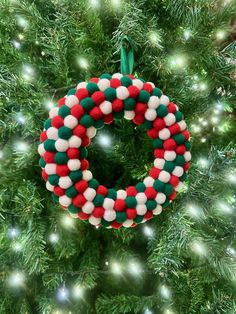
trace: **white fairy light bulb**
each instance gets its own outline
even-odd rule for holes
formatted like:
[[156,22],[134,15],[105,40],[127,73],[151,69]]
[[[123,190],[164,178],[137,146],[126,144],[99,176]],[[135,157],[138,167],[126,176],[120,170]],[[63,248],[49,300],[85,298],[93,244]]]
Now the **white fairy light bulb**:
[[190,40],[190,38],[192,34],[193,33],[189,30],[188,29],[184,30],[184,31],[183,35],[185,40],[187,41],[189,38]]
[[175,312],[170,308],[166,308],[163,313],[164,314],[176,314],[176,312]]
[[55,244],[58,243],[59,239],[59,235],[56,233],[54,232],[50,234],[49,237],[49,241],[51,244]]
[[18,16],[17,14],[16,19],[18,26],[19,26],[23,29],[27,29],[29,25],[28,21],[23,17],[19,15]]
[[206,138],[201,138],[201,142],[204,143],[206,142]]
[[78,299],[83,298],[84,290],[80,285],[75,285],[72,289],[72,296],[76,299]]
[[63,215],[61,218],[61,222],[62,226],[66,229],[70,229],[74,227],[75,222],[73,218],[68,215]]
[[35,75],[36,75],[34,68],[33,69],[32,65],[28,64],[24,64],[22,65],[21,74],[22,78],[26,81],[30,81],[29,82],[35,79]]
[[200,168],[204,169],[208,168],[210,163],[208,159],[203,157],[202,157],[198,159],[197,162],[197,166]]
[[203,91],[207,90],[207,84],[203,82],[199,84],[199,88],[202,92]]
[[226,252],[230,255],[234,257],[236,257],[236,250],[234,248],[230,247],[229,246],[226,250]]
[[136,262],[130,262],[128,265],[128,270],[131,274],[135,276],[139,276],[142,272],[142,270],[140,264],[139,264]]
[[121,8],[121,0],[111,0],[111,6],[116,10],[117,10]]
[[4,154],[2,150],[0,150],[0,159],[3,159]]
[[146,310],[145,308],[144,314],[153,314],[152,310],[151,312],[148,308]]
[[12,239],[13,239],[19,236],[20,234],[20,229],[16,227],[10,227],[7,232],[8,237]]
[[160,295],[165,299],[170,299],[172,294],[170,288],[165,285],[161,285],[159,289]]
[[236,185],[236,171],[234,174],[233,172],[228,174],[227,174],[226,178],[229,183]]
[[28,143],[27,143],[23,141],[15,141],[13,147],[14,145],[14,150],[18,153],[25,153],[29,150],[29,146]]
[[16,112],[14,119],[15,117],[15,121],[19,124],[25,124],[26,120],[25,116],[20,112],[18,112],[17,114]]
[[192,132],[194,133],[198,133],[202,130],[201,129],[199,125],[192,124],[191,127]]
[[57,297],[58,301],[63,302],[69,301],[68,300],[69,296],[69,290],[64,286],[60,288],[59,288],[57,292]]
[[218,124],[220,120],[218,116],[213,116],[211,119],[212,124]]
[[22,40],[24,39],[24,35],[20,33],[19,35],[18,33],[18,37],[21,41]]
[[21,43],[20,42],[16,40],[12,40],[12,44],[14,47],[15,48],[19,50],[20,48],[21,50]]
[[17,253],[21,251],[22,251],[22,244],[19,242],[14,242],[11,247],[12,247],[12,250]]
[[203,257],[207,255],[207,250],[206,246],[202,241],[198,240],[194,240],[194,241],[190,243],[190,247],[193,252],[197,255],[201,257]]
[[105,265],[108,266],[109,264],[108,260],[107,262],[106,260]]
[[43,51],[41,51],[41,55],[44,56],[45,56],[45,52]]
[[144,235],[148,237],[149,238],[153,238],[155,233],[153,229],[150,227],[146,225],[146,226],[143,227],[143,231]]
[[54,107],[55,107],[53,102],[50,100],[46,100],[44,103],[44,105],[45,109],[49,110],[53,108]]
[[222,30],[220,30],[216,32],[216,36],[217,40],[221,40],[225,39],[227,35],[226,31]]
[[203,210],[198,206],[195,204],[191,203],[186,205],[186,213],[192,218],[197,220],[202,219],[205,217]]
[[122,271],[122,268],[120,264],[116,262],[113,262],[111,265],[111,272],[116,275],[121,275]]
[[176,55],[172,57],[171,56],[171,61],[170,63],[173,68],[177,68],[181,69],[182,68],[186,65],[186,61],[187,61],[185,56],[181,55]]
[[230,205],[223,201],[218,201],[216,205],[216,208],[220,211],[225,214],[231,214],[233,213],[233,209]]
[[105,134],[101,134],[97,137],[98,143],[102,146],[107,147],[111,146],[111,137]]
[[89,64],[86,58],[81,56],[77,56],[76,61],[78,65],[81,69],[86,70],[89,68]]
[[95,9],[99,9],[100,7],[100,1],[98,0],[89,0],[89,3],[91,7]]
[[23,286],[23,285],[25,281],[25,277],[23,273],[19,271],[13,271],[15,272],[11,273],[8,279],[8,284],[13,288],[18,288],[22,286]]

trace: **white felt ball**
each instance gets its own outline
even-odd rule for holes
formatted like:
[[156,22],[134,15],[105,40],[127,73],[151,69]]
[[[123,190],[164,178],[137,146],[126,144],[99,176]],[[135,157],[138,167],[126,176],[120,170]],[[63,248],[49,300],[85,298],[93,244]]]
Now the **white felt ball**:
[[48,138],[50,139],[57,140],[59,138],[58,135],[58,129],[54,127],[50,127],[46,132]]
[[175,188],[175,189],[177,192],[181,190],[183,188],[184,184],[183,182],[179,182],[179,183]]
[[183,120],[179,122],[178,123],[179,127],[180,125],[180,130],[183,131],[187,128],[186,122]]
[[93,177],[91,171],[87,170],[86,170],[82,172],[83,179],[87,181],[91,180]]
[[76,88],[79,89],[83,89],[87,87],[87,82],[82,82],[78,83],[78,84]]
[[165,160],[161,158],[156,158],[154,161],[154,166],[158,169],[163,169],[165,162]]
[[69,142],[69,147],[76,148],[80,147],[82,142],[81,138],[77,137],[79,136],[73,135],[72,135],[68,142]]
[[116,73],[112,75],[112,78],[115,78],[120,79],[124,76],[120,73]]
[[78,98],[74,95],[69,95],[65,100],[65,105],[69,107],[70,108],[74,107],[73,106],[78,104],[79,102]]
[[169,113],[162,119],[164,120],[166,125],[169,126],[173,125],[176,121],[175,115],[173,113]]
[[97,84],[100,90],[100,91],[104,92],[106,89],[110,87],[110,81],[108,79],[104,78],[102,80],[101,78]]
[[138,204],[145,204],[147,200],[147,195],[146,197],[145,193],[141,192],[139,192],[135,197],[137,201]]
[[69,176],[62,176],[64,177],[60,177],[59,180],[59,186],[64,189],[66,189],[70,187],[73,183]]
[[158,203],[157,207],[151,212],[155,215],[159,215],[162,211],[162,205],[161,207]]
[[92,126],[88,128],[87,127],[86,135],[90,138],[91,138],[95,137],[96,133],[96,128]]
[[68,168],[72,171],[80,169],[81,163],[79,159],[70,159],[67,164]]
[[149,99],[148,103],[148,107],[152,109],[156,109],[159,105],[160,103],[160,99],[156,96],[151,96]]
[[93,201],[94,197],[95,199],[96,194],[96,190],[95,190],[92,188],[88,187],[84,192],[83,194],[85,198],[89,201]]
[[54,191],[54,187],[55,186],[51,185],[47,180],[46,185],[47,190],[51,191],[52,193]]
[[175,166],[174,170],[173,170],[172,174],[178,177],[181,177],[182,176],[184,172],[183,168],[179,166]]
[[171,176],[167,171],[163,170],[162,170],[159,175],[158,179],[161,181],[165,183],[169,182]]
[[134,86],[136,86],[140,91],[142,89],[144,84],[141,80],[137,79],[134,79],[132,82]]
[[91,214],[93,211],[95,207],[93,203],[89,201],[87,201],[82,207],[82,211],[87,214]]
[[95,225],[96,226],[100,224],[101,220],[101,218],[97,218],[93,216],[90,216],[89,219],[90,224]]
[[116,214],[115,210],[106,210],[104,213],[103,218],[107,221],[112,221],[116,219]]
[[165,140],[169,138],[170,138],[171,134],[168,128],[165,128],[159,131],[159,138],[163,140]]
[[168,161],[172,161],[175,160],[176,156],[176,152],[174,151],[165,151],[164,155],[164,159]]
[[56,140],[55,145],[56,150],[59,152],[63,152],[67,151],[67,150],[69,147],[69,141],[62,139],[58,138],[60,139]]
[[129,97],[129,93],[128,89],[124,86],[119,86],[116,90],[116,92],[117,98],[123,100]]
[[186,162],[190,161],[191,159],[191,153],[188,151],[186,151],[183,156],[184,156]]
[[42,143],[40,144],[39,144],[38,148],[38,152],[40,156],[43,156],[46,151],[45,151],[43,143]]
[[144,183],[146,187],[152,187],[154,183],[155,180],[151,177],[149,176],[145,178],[143,182]]
[[166,95],[162,95],[160,98],[160,104],[167,105],[169,104],[169,99]]
[[64,206],[68,207],[71,203],[71,198],[70,198],[65,195],[64,195],[60,197],[59,198],[59,203],[63,206]]
[[75,128],[77,126],[78,122],[77,118],[73,117],[75,116],[69,115],[65,117],[64,120],[64,126],[65,126],[71,129]]
[[110,114],[112,111],[112,106],[111,102],[110,102],[106,100],[107,101],[103,101],[100,105],[100,108],[103,114]]
[[49,163],[45,165],[45,172],[49,175],[56,174],[56,164],[54,163]]
[[155,109],[150,109],[150,108],[146,110],[145,114],[145,118],[149,121],[154,121],[157,116],[157,113]]
[[49,113],[49,117],[52,118],[58,115],[59,108],[58,107],[54,107],[50,109]]
[[114,200],[106,197],[104,200],[103,205],[101,206],[103,206],[105,210],[113,210],[114,208],[114,202],[115,204]]
[[158,204],[163,204],[164,203],[166,199],[166,195],[164,193],[158,192],[155,199]]
[[136,207],[137,214],[140,215],[145,215],[146,211],[147,213],[147,209],[146,205],[142,204],[138,204]]
[[124,118],[128,120],[132,120],[135,116],[135,112],[134,111],[130,111],[126,110],[124,112]]
[[133,220],[128,219],[127,221],[126,219],[125,223],[124,221],[122,225],[127,228],[131,226],[133,224]]
[[127,194],[125,190],[120,189],[120,190],[117,191],[117,199],[125,199],[127,196]]

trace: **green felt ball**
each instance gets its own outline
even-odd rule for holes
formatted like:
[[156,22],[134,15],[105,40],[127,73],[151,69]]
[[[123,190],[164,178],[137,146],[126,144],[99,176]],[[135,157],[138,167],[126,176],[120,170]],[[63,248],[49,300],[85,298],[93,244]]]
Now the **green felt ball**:
[[132,196],[128,196],[125,200],[127,207],[128,208],[135,208],[137,204],[137,202],[136,198]]
[[43,168],[45,167],[46,163],[43,158],[40,158],[39,163],[40,167]]
[[80,124],[86,127],[87,128],[93,125],[93,121],[94,122],[91,116],[87,114],[85,114],[80,120]]
[[152,95],[155,96],[159,97],[159,99],[162,95],[162,92],[159,88],[155,87],[152,91]]
[[99,88],[96,83],[92,82],[89,82],[86,87],[86,88],[90,95],[92,95],[94,92],[99,91]]
[[176,111],[175,114],[176,122],[178,122],[182,120],[183,120],[183,115],[180,111]]
[[68,206],[68,211],[72,214],[76,214],[80,211],[79,208],[71,204],[71,205]]
[[96,129],[100,129],[104,127],[104,121],[102,120],[98,120],[94,121],[94,126]]
[[109,80],[113,79],[112,78],[112,77],[109,73],[105,73],[101,75],[100,78],[100,79],[104,79],[105,78]]
[[130,86],[131,84],[132,86],[132,79],[127,76],[123,76],[121,79],[121,84],[126,87]]
[[161,105],[156,109],[157,115],[157,116],[162,118],[164,117],[168,114],[168,110],[166,106],[165,105]]
[[131,98],[128,98],[124,100],[124,106],[125,110],[134,110],[136,102],[135,99]]
[[143,218],[143,217],[144,216],[138,215],[133,219],[136,224],[137,222],[137,224],[142,222]]
[[116,212],[116,221],[119,223],[123,223],[127,218],[127,214],[123,211],[124,212]]
[[112,199],[115,200],[117,196],[117,194],[116,190],[111,188],[112,189],[108,189],[108,192],[107,197]]
[[57,152],[54,157],[55,163],[58,164],[65,164],[67,163],[69,159],[68,158],[67,153],[63,152]]
[[168,207],[170,205],[170,201],[171,200],[167,199],[166,200],[161,206],[164,208]]
[[80,159],[81,157],[82,159],[87,157],[88,155],[88,150],[84,147],[80,147],[79,152]]
[[164,141],[160,139],[156,139],[152,141],[153,147],[154,148],[163,148],[163,143]]
[[53,193],[52,192],[51,196],[53,200],[55,203],[59,203],[59,197]]
[[49,175],[48,178],[49,183],[54,186],[57,186],[59,182],[59,176],[55,174],[56,175]]
[[150,210],[154,210],[157,206],[157,202],[154,200],[147,200],[146,205],[147,209]]
[[124,116],[124,110],[122,110],[118,112],[113,112],[113,115],[115,119],[122,119]]
[[104,201],[104,197],[102,195],[98,194],[97,194],[93,200],[93,202],[95,206],[95,207],[102,206]]
[[71,171],[69,175],[70,179],[74,182],[76,182],[82,179],[82,172],[78,170],[74,170],[76,171]]
[[47,151],[52,152],[56,152],[55,143],[55,141],[50,139],[48,139],[42,144],[44,145],[44,149]]
[[167,185],[166,183],[164,189],[164,193],[167,197],[168,196],[172,194],[174,190],[173,186],[167,183]]
[[138,192],[144,192],[146,188],[145,184],[142,182],[138,182],[140,183],[137,183],[135,187]]
[[107,100],[111,102],[115,99],[116,99],[116,89],[110,87],[108,88],[104,91],[104,93],[106,100]]
[[173,171],[175,167],[175,163],[170,161],[165,161],[165,163],[163,169],[164,170],[170,173],[172,173],[172,171]]
[[187,173],[186,172],[179,178],[181,182],[184,182],[185,181],[187,177]]
[[153,186],[155,190],[159,192],[163,192],[164,190],[164,183],[163,182],[159,180],[155,180],[154,185]]
[[48,119],[44,122],[44,127],[46,130],[50,128],[51,126],[51,119],[50,118]]
[[67,93],[68,97],[70,95],[75,95],[76,91],[76,88],[72,88],[74,89],[70,89]]
[[185,163],[185,159],[183,155],[177,155],[177,156],[175,160],[176,165],[179,166],[183,166]]
[[66,190],[65,194],[69,197],[71,198],[75,197],[78,193],[74,186],[69,187],[71,188],[66,189]]
[[92,98],[88,97],[84,98],[84,99],[80,101],[81,106],[87,111],[90,111],[95,105],[95,104]]
[[96,190],[98,188],[99,184],[99,182],[95,179],[94,178],[92,179],[88,182],[89,187],[95,189]]
[[173,138],[177,144],[178,145],[183,144],[185,142],[185,138],[184,135],[183,135],[180,133],[174,136],[173,137]]
[[191,148],[191,143],[189,141],[185,141],[187,142],[184,142],[185,147],[188,152]]
[[143,103],[147,103],[149,101],[150,95],[147,91],[143,90],[141,90],[138,97],[138,101]]
[[148,130],[152,128],[153,127],[153,123],[152,122],[145,119],[143,123],[141,125],[142,128],[146,130]]
[[70,115],[70,108],[65,105],[64,105],[60,107],[58,113],[62,118],[64,118],[69,115]]
[[59,138],[67,140],[72,136],[72,130],[69,128],[65,126],[63,126],[59,128],[58,133]]
[[110,226],[111,223],[102,218],[101,223],[102,226],[106,228]]

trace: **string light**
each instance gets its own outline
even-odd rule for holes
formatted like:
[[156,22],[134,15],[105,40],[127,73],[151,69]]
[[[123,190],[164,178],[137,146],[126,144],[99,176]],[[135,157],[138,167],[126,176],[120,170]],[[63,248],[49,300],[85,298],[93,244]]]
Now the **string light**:
[[227,35],[226,31],[220,30],[218,32],[217,30],[216,36],[217,40],[221,40],[225,39]]
[[69,296],[69,290],[64,286],[60,288],[59,288],[57,292],[57,297],[58,301],[63,302],[69,301],[68,300]]
[[49,241],[51,244],[55,244],[58,243],[59,239],[59,235],[56,233],[51,233],[49,236]]
[[106,260],[105,265],[108,266],[109,264],[108,260],[107,262]]
[[12,40],[12,45],[13,43],[14,48],[19,49],[17,50],[21,49],[21,43],[20,42],[16,40]]
[[17,114],[16,112],[14,119],[15,117],[15,121],[19,124],[25,124],[26,120],[25,116],[20,112],[18,112]]
[[41,51],[41,55],[44,56],[45,56],[45,52],[43,51]]
[[15,271],[9,276],[8,281],[9,286],[13,287],[14,288],[18,288],[22,286],[23,286],[23,285],[25,281],[25,277],[23,273],[18,271]]
[[90,6],[95,9],[99,9],[100,7],[100,1],[98,0],[89,0]]
[[45,109],[49,110],[53,108],[54,106],[53,102],[50,100],[46,100],[44,103],[44,105]]
[[227,175],[227,180],[230,182],[228,183],[236,184],[236,173],[231,173]]
[[175,55],[170,58],[170,64],[172,68],[182,69],[186,65],[187,61],[186,57],[183,55]]
[[136,276],[141,274],[142,270],[140,265],[136,262],[130,262],[128,265],[128,270],[132,275],[136,275]]
[[236,250],[234,248],[230,247],[228,247],[227,250],[226,250],[229,255],[236,257]]
[[89,64],[86,58],[81,56],[78,56],[76,59],[78,65],[81,69],[86,70],[89,68]]
[[122,268],[120,264],[116,262],[113,262],[111,265],[111,269],[112,273],[114,273],[116,275],[120,275],[122,272]]
[[145,309],[144,314],[153,314],[153,312],[148,309]]
[[34,79],[35,79],[35,71],[33,67],[31,66],[33,65],[27,64],[23,64],[22,67],[21,74],[23,79],[30,82],[31,81]]
[[78,285],[75,285],[72,290],[72,295],[75,299],[79,299],[83,297],[84,291],[82,287]]
[[17,15],[16,18],[18,26],[19,26],[23,29],[27,29],[29,24],[28,25],[28,21],[23,17],[19,15]]
[[217,209],[224,213],[225,214],[232,214],[233,210],[233,209],[230,205],[223,201],[218,201],[216,205]]
[[175,314],[175,313],[172,309],[168,308],[164,310],[163,314]]
[[198,159],[197,162],[197,166],[200,168],[204,169],[208,168],[210,163],[208,159],[203,157],[202,157]]
[[72,218],[68,215],[63,215],[61,219],[61,222],[62,226],[66,228],[67,229],[72,229],[70,228],[74,227],[75,222],[73,218]]
[[183,35],[185,40],[187,41],[191,36],[192,34],[190,30],[184,30],[184,31]]
[[211,119],[212,124],[218,124],[220,120],[219,117],[215,116],[214,115]]
[[101,134],[97,137],[98,143],[102,146],[107,147],[111,146],[111,137],[105,134]]
[[160,295],[165,299],[170,299],[172,294],[170,289],[165,285],[161,285],[159,289]]
[[22,244],[19,242],[14,242],[12,245],[12,249],[13,251],[18,253],[18,252],[22,251]]
[[20,33],[19,35],[18,33],[18,37],[21,41],[22,40],[24,39],[24,35]]
[[199,84],[199,88],[202,92],[203,91],[207,90],[207,84],[203,82]]
[[20,234],[20,229],[16,227],[10,227],[7,232],[8,237],[11,239],[13,239],[19,236]]
[[121,8],[121,0],[111,0],[111,4],[113,8],[117,10]]
[[201,138],[201,142],[204,143],[206,142],[206,138]]
[[18,141],[16,142],[15,142],[13,146],[14,146],[14,150],[18,153],[25,153],[29,150],[29,146],[28,143],[22,141]]
[[153,237],[155,233],[153,229],[152,228],[148,226],[144,226],[143,229],[143,231],[145,235],[146,236],[150,238],[152,238]]
[[198,206],[195,204],[191,203],[186,205],[186,211],[188,215],[192,218],[197,220],[202,219],[205,217],[203,210]]
[[192,132],[194,133],[198,133],[202,130],[201,129],[199,125],[192,124],[191,127]]
[[197,255],[201,257],[203,257],[207,255],[207,249],[204,243],[200,241],[194,240],[196,241],[193,241],[190,245],[191,250]]
[[2,150],[0,150],[0,159],[2,159],[4,155]]

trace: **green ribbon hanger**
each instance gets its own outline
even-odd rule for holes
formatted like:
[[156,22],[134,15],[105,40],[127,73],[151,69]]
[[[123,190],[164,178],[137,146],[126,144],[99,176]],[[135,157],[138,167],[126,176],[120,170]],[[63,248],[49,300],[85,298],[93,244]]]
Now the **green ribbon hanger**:
[[128,37],[129,36],[123,36],[123,37],[121,41],[120,60],[120,64],[121,72],[123,75],[128,74],[132,74],[133,69],[134,65],[134,56],[133,47],[131,41]]

